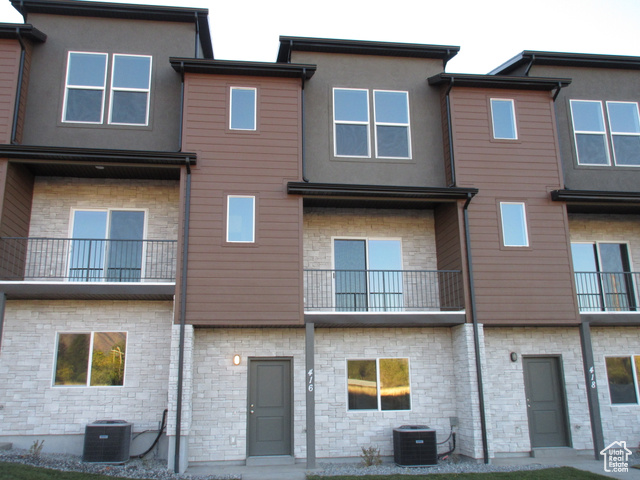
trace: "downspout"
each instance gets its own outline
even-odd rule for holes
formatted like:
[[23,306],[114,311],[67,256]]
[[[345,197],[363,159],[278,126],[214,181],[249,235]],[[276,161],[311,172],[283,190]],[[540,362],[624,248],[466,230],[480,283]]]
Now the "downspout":
[[301,86],[301,127],[302,131],[301,135],[302,149],[301,155],[302,171],[302,180],[307,183],[310,182],[306,176],[306,161],[305,128],[305,90],[304,92],[305,84],[306,68],[303,68]]
[[484,396],[482,372],[482,367],[480,355],[479,330],[476,314],[476,303],[473,272],[473,267],[470,238],[468,207],[474,194],[468,192],[466,201],[463,208],[464,216],[465,236],[469,282],[469,286],[471,301],[471,314],[473,326],[475,355],[476,359],[476,372],[478,387],[478,391],[480,415],[483,447],[484,464],[489,464],[488,444]]
[[21,47],[21,51],[19,69],[15,103],[11,138],[11,144],[17,144],[17,133],[20,103],[24,72],[24,67],[26,52],[26,47],[22,38],[19,28],[16,28],[17,37]]
[[454,82],[454,78],[451,76],[449,85],[445,94],[446,108],[447,120],[448,134],[449,154],[451,174],[451,181],[448,187],[452,187],[456,186],[456,178],[454,157],[453,138],[451,115],[450,92],[453,86]]
[[179,128],[179,132],[178,141],[179,139],[178,148],[178,152],[182,152],[182,137],[184,125],[184,100],[185,86],[184,78],[185,80],[184,67],[184,62],[180,62],[181,80],[181,84],[180,107]]
[[196,28],[195,37],[195,49],[194,58],[198,58],[199,48],[200,33],[199,20],[199,15],[197,11],[195,13],[195,24]]
[[177,390],[175,448],[174,459],[174,470],[176,474],[180,473],[181,420],[182,412],[182,391],[184,363],[184,349],[186,318],[186,301],[187,273],[188,269],[187,265],[188,255],[190,208],[191,174],[190,163],[191,159],[187,158],[185,162],[187,173],[185,196],[185,216],[183,234],[183,244],[182,267],[180,295],[180,325],[179,348],[178,369]]
[[529,72],[533,65],[535,61],[535,55],[534,53],[531,57],[531,59],[524,73],[524,76],[528,76],[529,74]]

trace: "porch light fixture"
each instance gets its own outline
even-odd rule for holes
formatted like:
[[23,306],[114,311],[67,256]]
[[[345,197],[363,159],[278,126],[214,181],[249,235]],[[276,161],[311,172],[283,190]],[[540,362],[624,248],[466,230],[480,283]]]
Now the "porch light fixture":
[[233,365],[237,366],[241,363],[241,359],[240,355],[237,354],[233,356]]
[[510,358],[511,362],[516,362],[518,360],[518,356],[516,352],[511,352],[510,354]]

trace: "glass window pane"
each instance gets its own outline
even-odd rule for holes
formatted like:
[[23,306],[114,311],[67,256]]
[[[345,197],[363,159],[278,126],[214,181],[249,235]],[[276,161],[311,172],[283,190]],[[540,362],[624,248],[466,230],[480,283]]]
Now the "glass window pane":
[[611,131],[614,133],[633,133],[640,134],[640,120],[638,110],[638,103],[608,102],[607,105],[609,116]]
[[571,108],[574,127],[576,131],[587,132],[604,132],[604,125],[602,105],[600,102],[594,101],[579,101],[571,100]]
[[493,128],[493,136],[497,139],[517,139],[515,120],[514,103],[510,100],[491,99],[492,120]]
[[349,410],[369,409],[374,410],[378,410],[377,393],[377,383],[376,360],[347,360],[348,378],[348,406]]
[[394,123],[409,124],[408,101],[407,92],[390,92],[374,91],[375,111],[375,118],[376,122],[385,123]]
[[73,229],[70,258],[69,274],[70,280],[81,281],[95,281],[103,277],[107,218],[107,211],[74,211]]
[[377,150],[377,156],[382,157],[409,158],[409,142],[408,127],[398,126],[386,126],[378,125],[376,128]]
[[78,53],[69,53],[69,61],[67,81],[67,86],[77,86],[104,87],[107,59],[107,54]]
[[500,203],[502,221],[503,239],[505,246],[528,246],[525,212],[524,204],[516,203]]
[[576,134],[576,139],[578,155],[578,162],[582,165],[609,165],[608,152],[605,135],[593,134]]
[[379,359],[380,373],[380,396],[381,410],[410,410],[411,404],[409,370],[409,361],[405,358],[396,358],[392,359]]
[[111,216],[109,237],[107,279],[109,281],[139,281],[142,273],[142,258],[144,226],[144,212],[138,211],[112,211]]
[[335,279],[336,303],[336,309],[339,311],[367,311],[367,288],[366,265],[366,242],[363,240],[335,240],[334,245]]
[[612,404],[630,404],[637,403],[636,389],[633,376],[630,357],[609,357],[605,359],[606,365],[609,388],[610,395]]
[[636,166],[640,165],[640,135],[627,136],[613,135],[613,142],[615,158],[615,163],[618,165],[629,165]]
[[100,123],[102,120],[103,90],[68,89],[66,103],[65,121],[74,122],[83,122]]
[[256,130],[256,89],[247,89],[231,88],[231,110],[230,129]]
[[574,270],[576,272],[596,272],[597,270],[595,251],[595,245],[587,243],[572,243],[571,246],[572,255]]
[[595,244],[583,243],[572,243],[571,248],[576,287],[580,311],[597,311],[601,310],[602,304],[600,292],[600,277],[598,271]]
[[124,382],[125,356],[126,342],[126,333],[120,332],[102,332],[94,334],[90,386],[122,386]]
[[254,242],[254,207],[255,197],[228,197],[228,209],[227,242]]
[[143,89],[149,89],[150,81],[151,57],[145,56],[136,56],[114,55],[113,60],[113,76],[112,83],[114,88]]
[[80,385],[85,386],[87,382],[88,364],[90,344],[90,334],[58,334],[58,346],[56,358],[55,385]]
[[368,126],[364,125],[340,124],[336,124],[336,155],[347,156],[368,156]]
[[363,90],[334,89],[334,117],[336,121],[369,122],[368,103],[368,90]]
[[106,239],[107,211],[74,211],[73,238],[81,238],[102,239]]
[[147,121],[147,105],[148,93],[144,92],[118,91],[112,91],[112,104],[111,123],[118,124],[125,124],[146,125]]

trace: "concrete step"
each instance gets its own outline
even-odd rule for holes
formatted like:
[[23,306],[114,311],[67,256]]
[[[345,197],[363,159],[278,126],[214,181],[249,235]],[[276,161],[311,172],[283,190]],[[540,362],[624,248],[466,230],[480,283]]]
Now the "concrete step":
[[0,442],[0,450],[8,450],[12,449],[12,443],[10,443]]
[[532,449],[531,454],[531,458],[559,458],[557,457],[570,458],[577,457],[578,453],[575,449],[568,447],[546,447],[542,448],[536,448]]

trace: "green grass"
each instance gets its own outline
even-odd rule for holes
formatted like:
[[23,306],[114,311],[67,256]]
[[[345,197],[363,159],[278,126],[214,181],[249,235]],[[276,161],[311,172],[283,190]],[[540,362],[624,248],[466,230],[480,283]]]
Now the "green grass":
[[313,475],[308,476],[306,480],[324,480],[328,479],[335,480],[491,480],[495,479],[504,480],[610,480],[610,477],[603,476],[569,467],[562,467],[560,468],[554,468],[528,471],[480,473],[448,474],[410,475],[377,475],[355,476],[339,476],[325,477]]
[[0,480],[108,480],[122,480],[122,477],[116,477],[85,473],[75,472],[66,472],[50,469],[30,466],[17,463],[5,462],[0,462]]

